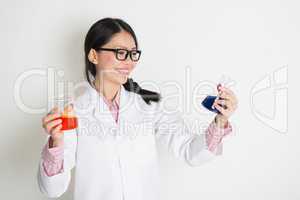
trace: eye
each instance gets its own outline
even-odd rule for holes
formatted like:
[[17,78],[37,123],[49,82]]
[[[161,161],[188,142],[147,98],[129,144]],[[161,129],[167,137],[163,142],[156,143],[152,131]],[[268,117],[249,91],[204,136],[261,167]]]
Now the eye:
[[119,49],[118,52],[119,55],[126,55],[127,51],[125,50]]
[[138,53],[135,49],[133,52],[132,50],[132,55],[135,56],[139,55],[138,54]]

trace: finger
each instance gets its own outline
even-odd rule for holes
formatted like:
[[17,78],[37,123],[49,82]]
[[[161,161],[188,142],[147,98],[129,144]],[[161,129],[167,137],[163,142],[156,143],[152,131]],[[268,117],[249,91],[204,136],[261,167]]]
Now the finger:
[[228,104],[229,100],[225,99],[216,99],[215,102],[216,103],[220,105],[224,105]]
[[221,106],[217,104],[216,103],[215,107],[221,114],[227,117],[228,115],[229,117],[229,114],[227,110]]
[[226,100],[223,100],[217,99],[214,103],[221,106],[222,107],[226,109],[227,109]]
[[229,100],[226,104],[226,111],[230,113],[233,111],[233,106],[231,102]]
[[234,107],[235,105],[235,103],[230,99],[220,99],[219,98],[218,103],[222,105],[226,105],[228,107]]
[[57,118],[61,117],[61,113],[52,113],[54,114],[50,114],[43,118],[43,124],[46,124],[51,121]]
[[231,102],[235,104],[237,101],[234,95],[232,95],[222,92],[220,92],[219,97],[226,100],[230,100]]
[[229,95],[223,92],[221,92],[218,96],[219,98],[217,99],[221,100],[230,101],[234,101],[232,97]]
[[53,129],[51,134],[53,135],[54,133],[54,135],[62,132],[61,130],[62,126],[62,124],[60,124]]
[[227,109],[229,104],[230,104],[230,101],[228,100],[222,99],[219,99],[215,100],[215,101],[213,105],[215,106],[218,105],[222,107],[226,110]]
[[53,128],[58,125],[62,123],[62,120],[60,119],[56,119],[58,120],[54,120],[50,122],[46,125],[46,129],[49,134]]
[[224,109],[226,108],[224,108],[220,105],[219,104],[215,104],[214,106],[220,113],[224,115],[226,110]]
[[[232,102],[228,100],[225,100],[224,102],[224,100],[219,104],[218,100],[216,103],[220,105],[219,106],[223,107],[223,108],[226,112],[224,113],[228,116],[230,116],[236,109],[236,105],[234,104],[232,104]],[[224,103],[225,101],[225,105]]]
[[227,97],[231,96],[227,93],[223,91],[219,91],[218,94],[218,96]]

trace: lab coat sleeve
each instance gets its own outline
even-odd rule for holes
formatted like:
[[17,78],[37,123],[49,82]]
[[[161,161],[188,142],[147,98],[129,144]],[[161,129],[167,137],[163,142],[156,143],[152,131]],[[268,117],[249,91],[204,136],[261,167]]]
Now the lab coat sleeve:
[[[64,149],[63,168],[62,172],[52,176],[48,176],[45,172],[44,168],[43,167],[43,160],[42,155],[39,162],[37,178],[38,184],[40,191],[48,197],[51,198],[56,198],[62,195],[68,188],[71,178],[71,171],[74,166],[75,166],[76,160],[77,137],[77,130],[75,129],[73,130],[65,131],[64,134]],[[47,142],[48,140],[50,138],[47,138]]]
[[175,157],[180,159],[184,161],[191,166],[198,166],[211,160],[217,156],[217,155],[210,151],[207,144],[206,140],[206,136],[205,132],[201,134],[200,130],[192,130],[187,124],[180,113],[168,113],[162,109],[160,105],[158,104],[157,112],[155,116],[154,125],[154,130],[156,138],[160,141],[158,142],[166,145],[168,150],[175,155]]

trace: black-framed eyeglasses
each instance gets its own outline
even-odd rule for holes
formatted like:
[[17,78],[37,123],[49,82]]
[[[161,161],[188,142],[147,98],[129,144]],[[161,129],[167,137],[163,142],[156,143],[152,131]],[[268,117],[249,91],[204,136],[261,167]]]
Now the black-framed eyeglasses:
[[117,48],[117,49],[108,48],[104,48],[98,47],[100,48],[95,48],[96,51],[108,51],[115,52],[115,55],[117,60],[123,61],[127,59],[128,55],[130,55],[131,60],[135,62],[139,60],[141,54],[141,50],[130,50]]

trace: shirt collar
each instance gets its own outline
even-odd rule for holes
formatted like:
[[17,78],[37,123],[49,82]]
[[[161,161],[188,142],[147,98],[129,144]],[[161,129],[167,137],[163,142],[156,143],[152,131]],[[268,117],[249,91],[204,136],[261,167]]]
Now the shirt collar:
[[112,101],[109,101],[102,93],[97,91],[95,86],[94,83],[95,82],[92,82],[93,86],[93,87],[96,91],[102,98],[106,104],[110,107],[111,106],[117,106],[115,107],[119,108],[120,102],[120,95],[121,87],[122,87],[121,85],[117,92],[115,96]]

